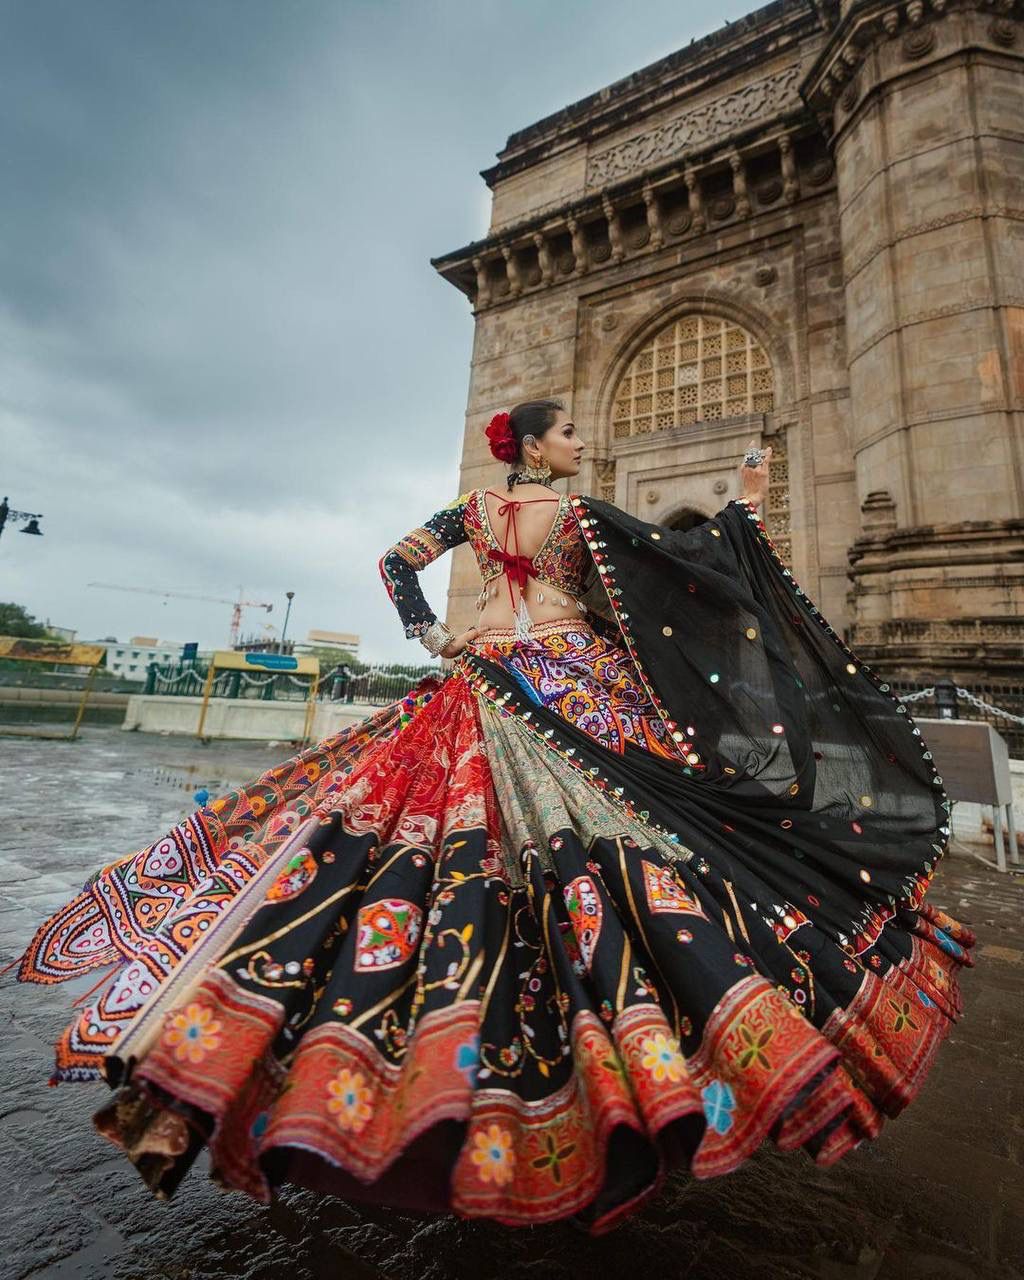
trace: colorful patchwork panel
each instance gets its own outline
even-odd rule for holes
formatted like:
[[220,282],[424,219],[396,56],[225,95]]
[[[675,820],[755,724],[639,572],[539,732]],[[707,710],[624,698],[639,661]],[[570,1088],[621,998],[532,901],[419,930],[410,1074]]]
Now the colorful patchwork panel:
[[355,966],[357,972],[377,971],[392,968],[402,964],[414,953],[422,931],[422,910],[413,903],[399,899],[384,899],[359,910]]

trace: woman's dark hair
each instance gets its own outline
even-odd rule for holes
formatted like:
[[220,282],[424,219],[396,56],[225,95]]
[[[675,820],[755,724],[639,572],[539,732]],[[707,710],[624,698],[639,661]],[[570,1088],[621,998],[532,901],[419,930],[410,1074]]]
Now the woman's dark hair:
[[565,407],[561,402],[551,399],[538,399],[517,404],[509,413],[509,426],[519,446],[519,461],[523,460],[522,443],[525,436],[532,435],[539,440],[554,424],[558,412],[565,412]]

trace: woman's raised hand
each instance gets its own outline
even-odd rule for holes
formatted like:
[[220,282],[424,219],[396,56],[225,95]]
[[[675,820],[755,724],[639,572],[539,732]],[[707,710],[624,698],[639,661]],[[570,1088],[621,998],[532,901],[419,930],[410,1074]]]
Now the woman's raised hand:
[[[740,473],[741,495],[755,505],[760,506],[767,497],[769,482],[769,467],[773,448],[769,446],[764,449],[764,460],[757,466],[753,468],[741,462]],[[746,449],[758,448],[757,441],[752,439]]]

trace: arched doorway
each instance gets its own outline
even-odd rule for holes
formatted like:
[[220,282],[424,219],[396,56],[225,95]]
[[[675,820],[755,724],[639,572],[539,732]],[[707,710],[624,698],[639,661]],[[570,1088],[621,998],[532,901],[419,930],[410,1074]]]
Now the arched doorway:
[[[690,463],[699,458],[705,440],[736,422],[736,432],[749,430],[742,420],[752,418],[759,424],[750,432],[764,432],[773,448],[770,490],[764,511],[767,528],[784,563],[791,563],[789,480],[785,430],[773,429],[769,417],[775,409],[775,373],[767,349],[753,333],[737,322],[721,315],[691,312],[666,323],[636,351],[621,374],[611,400],[610,455],[598,465],[602,496],[613,498],[619,466],[628,463],[634,475],[645,466],[663,482],[675,467],[665,448]],[[684,489],[683,502],[670,524],[684,530],[709,518],[694,502],[706,502],[714,512],[714,497],[693,492],[688,501]],[[659,433],[671,433],[669,446],[658,441]]]
[[683,507],[665,522],[668,528],[685,532],[705,522],[709,517],[706,513],[690,507]]

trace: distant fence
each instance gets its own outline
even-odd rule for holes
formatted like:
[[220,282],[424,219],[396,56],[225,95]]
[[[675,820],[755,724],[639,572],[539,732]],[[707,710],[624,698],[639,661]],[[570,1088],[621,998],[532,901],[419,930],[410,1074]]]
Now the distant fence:
[[[991,725],[1005,739],[1011,758],[1024,758],[1024,685],[999,682],[973,682],[968,686],[956,686],[958,718],[965,720],[983,721]],[[910,713],[916,718],[940,718],[933,685],[923,689],[906,682],[892,681],[891,686],[896,696],[907,703]]]
[[[346,677],[336,669],[321,676],[317,700],[353,702],[382,705],[399,700],[425,676],[442,674],[440,665],[412,667],[401,664],[385,664]],[[310,680],[284,672],[254,672],[225,670],[215,676],[211,690],[211,697],[237,699],[258,699],[276,701],[305,701]],[[165,696],[202,696],[208,673],[208,665],[197,660],[182,663],[149,665],[144,693]]]

